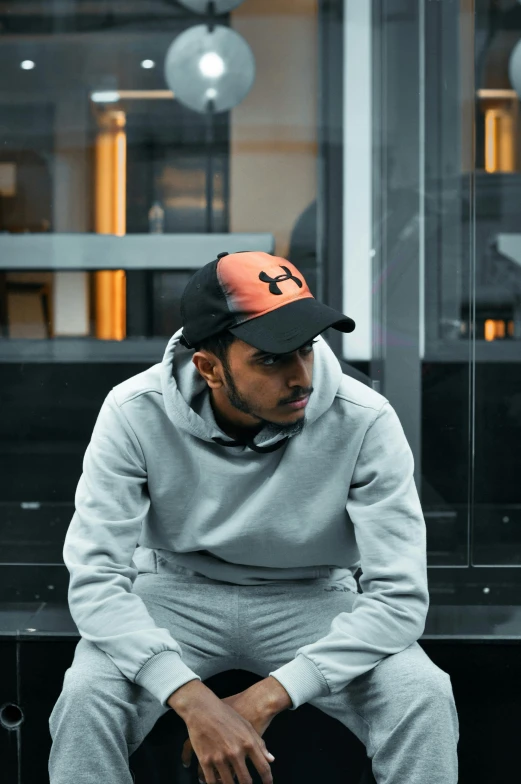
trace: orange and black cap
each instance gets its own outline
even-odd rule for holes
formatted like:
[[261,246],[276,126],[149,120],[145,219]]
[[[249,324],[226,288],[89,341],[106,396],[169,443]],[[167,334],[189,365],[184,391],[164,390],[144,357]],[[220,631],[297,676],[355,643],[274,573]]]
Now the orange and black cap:
[[197,271],[188,282],[181,297],[181,312],[183,331],[180,341],[186,348],[194,348],[205,339],[226,329],[251,346],[271,354],[292,353],[329,327],[348,333],[355,329],[355,321],[340,312],[317,301],[313,296],[303,276],[293,264],[285,259],[255,250],[230,254],[220,253],[217,258]]

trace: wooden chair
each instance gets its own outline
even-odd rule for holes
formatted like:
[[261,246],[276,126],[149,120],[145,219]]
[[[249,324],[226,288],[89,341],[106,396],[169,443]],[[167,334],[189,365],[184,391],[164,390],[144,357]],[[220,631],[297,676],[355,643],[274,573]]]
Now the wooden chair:
[[18,294],[28,294],[39,298],[41,302],[45,334],[48,339],[52,336],[51,325],[50,292],[48,284],[39,282],[32,282],[8,281],[6,277],[6,273],[0,273],[0,337],[10,337],[10,329],[8,313],[8,298],[11,293]]

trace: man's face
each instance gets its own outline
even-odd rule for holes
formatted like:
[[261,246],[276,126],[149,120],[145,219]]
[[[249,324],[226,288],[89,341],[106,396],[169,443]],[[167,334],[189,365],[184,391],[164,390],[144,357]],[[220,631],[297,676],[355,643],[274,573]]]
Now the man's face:
[[194,353],[192,360],[210,388],[212,403],[217,422],[222,429],[232,435],[243,433],[253,435],[268,423],[277,425],[282,430],[300,425],[301,430],[304,425],[306,408],[294,409],[286,404],[298,398],[312,393],[312,380],[314,359],[312,340],[291,354],[279,355],[264,354],[238,338],[228,349],[228,363],[223,363],[210,352],[202,351]]

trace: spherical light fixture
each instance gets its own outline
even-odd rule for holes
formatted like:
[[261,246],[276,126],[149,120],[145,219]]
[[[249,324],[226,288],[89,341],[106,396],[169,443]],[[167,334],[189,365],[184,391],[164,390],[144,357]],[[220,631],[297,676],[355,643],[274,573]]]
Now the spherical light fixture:
[[35,68],[35,62],[31,60],[25,60],[20,63],[20,65],[21,69],[26,70],[31,70]]
[[518,96],[521,97],[521,39],[515,46],[510,55],[508,68],[510,81]]
[[225,67],[224,62],[221,56],[215,52],[208,52],[203,55],[199,61],[199,68],[204,77],[211,78],[219,78],[224,73]]
[[153,60],[149,59],[144,59],[141,63],[141,67],[144,69],[151,69],[155,67],[155,63]]
[[206,231],[210,234],[214,229],[214,143],[215,113],[228,111],[240,103],[249,92],[255,79],[255,61],[252,51],[244,39],[231,28],[215,24],[213,16],[227,6],[227,10],[240,4],[236,2],[192,3],[184,5],[200,5],[209,18],[207,24],[193,26],[177,36],[168,49],[165,60],[164,72],[166,81],[176,99],[182,104],[205,115],[205,149]]
[[197,25],[186,30],[175,38],[168,50],[165,61],[165,79],[176,98],[183,104],[196,111],[204,113],[208,110],[208,102],[212,101],[212,112],[221,112],[229,110],[240,103],[251,89],[255,78],[255,62],[253,54],[248,44],[238,33],[227,27],[216,25],[211,28],[206,25]]

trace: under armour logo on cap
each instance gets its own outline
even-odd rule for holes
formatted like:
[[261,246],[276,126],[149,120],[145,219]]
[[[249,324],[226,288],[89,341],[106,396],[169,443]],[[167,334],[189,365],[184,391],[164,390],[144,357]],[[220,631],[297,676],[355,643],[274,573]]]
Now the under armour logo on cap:
[[351,332],[355,327],[354,321],[340,312],[316,301],[303,275],[290,261],[262,251],[236,251],[232,253],[220,252],[215,260],[202,267],[188,282],[181,299],[181,314],[183,326],[183,337],[179,340],[188,348],[195,347],[206,339],[227,329],[233,330],[236,337],[268,353],[287,354],[304,344],[306,340],[333,326],[341,332]]
[[284,269],[286,274],[271,278],[263,270],[259,275],[259,279],[264,282],[269,282],[269,292],[276,295],[280,295],[283,293],[276,283],[292,279],[297,284],[299,288],[302,288],[302,281],[292,274],[288,267],[281,265],[279,266]]

